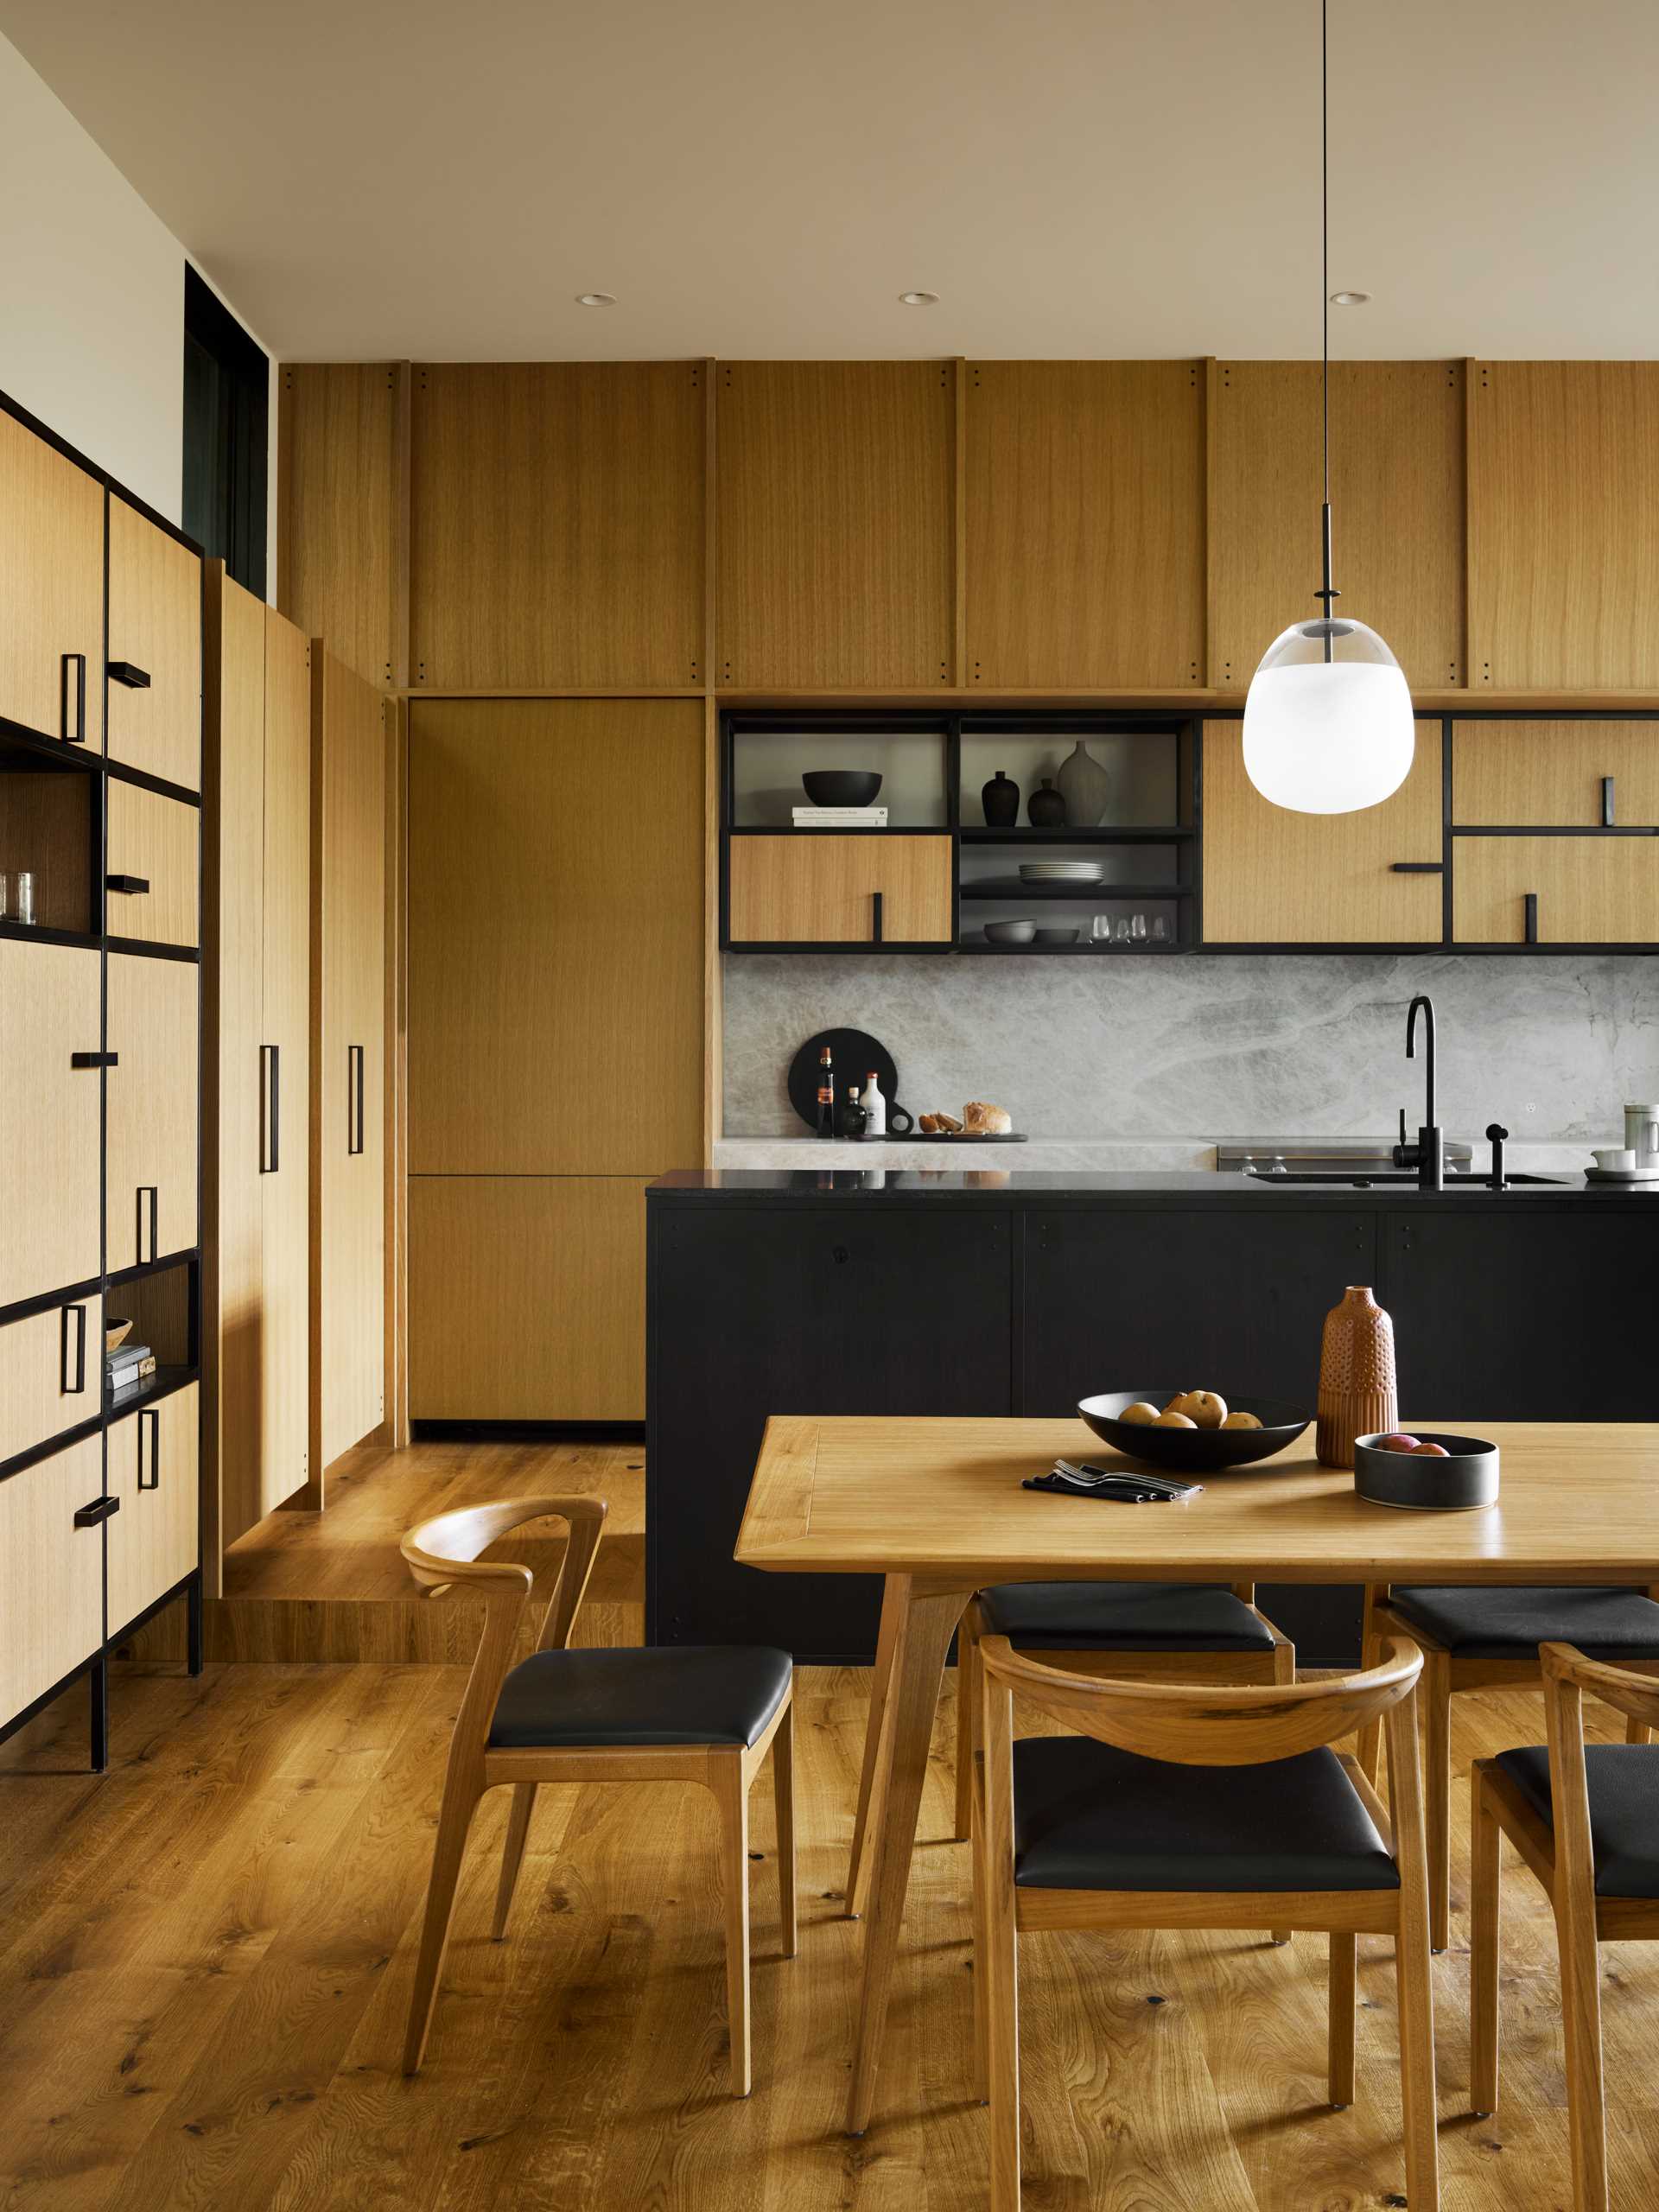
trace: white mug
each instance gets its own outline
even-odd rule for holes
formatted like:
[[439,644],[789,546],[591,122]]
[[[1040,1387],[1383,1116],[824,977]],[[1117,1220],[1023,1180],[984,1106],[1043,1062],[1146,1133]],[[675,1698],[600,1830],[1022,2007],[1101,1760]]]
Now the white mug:
[[1610,1147],[1592,1150],[1592,1156],[1599,1169],[1604,1172],[1630,1172],[1638,1165],[1636,1152],[1629,1147]]
[[1659,1166],[1659,1104],[1643,1103],[1627,1103],[1624,1108],[1624,1142],[1636,1156],[1632,1164],[1638,1166]]

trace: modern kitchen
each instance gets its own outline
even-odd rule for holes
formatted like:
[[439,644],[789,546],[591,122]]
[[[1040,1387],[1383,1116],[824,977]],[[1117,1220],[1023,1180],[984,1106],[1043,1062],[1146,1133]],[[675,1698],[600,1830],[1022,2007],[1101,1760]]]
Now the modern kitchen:
[[518,2203],[572,2212],[922,2206],[1612,2212],[1659,2198],[1649,2051],[1659,2019],[1659,303],[1630,245],[1658,184],[1659,19],[1637,3],[1359,12],[1346,0],[982,10],[581,7],[121,10],[0,1],[0,2057],[10,2086],[0,2195],[54,2212]]

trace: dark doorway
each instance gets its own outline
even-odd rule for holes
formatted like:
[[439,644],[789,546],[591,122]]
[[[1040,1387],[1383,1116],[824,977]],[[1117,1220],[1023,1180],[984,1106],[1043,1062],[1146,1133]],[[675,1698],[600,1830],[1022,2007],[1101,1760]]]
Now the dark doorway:
[[209,556],[223,558],[229,575],[258,597],[266,595],[269,359],[192,267],[185,271],[184,409],[182,525]]

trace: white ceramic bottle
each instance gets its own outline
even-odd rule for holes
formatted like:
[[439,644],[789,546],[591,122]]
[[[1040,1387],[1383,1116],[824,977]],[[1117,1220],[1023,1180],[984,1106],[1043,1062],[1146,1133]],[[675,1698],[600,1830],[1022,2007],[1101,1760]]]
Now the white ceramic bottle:
[[861,1101],[867,1115],[866,1138],[885,1137],[887,1131],[887,1103],[880,1088],[877,1071],[870,1071],[867,1077],[867,1084]]

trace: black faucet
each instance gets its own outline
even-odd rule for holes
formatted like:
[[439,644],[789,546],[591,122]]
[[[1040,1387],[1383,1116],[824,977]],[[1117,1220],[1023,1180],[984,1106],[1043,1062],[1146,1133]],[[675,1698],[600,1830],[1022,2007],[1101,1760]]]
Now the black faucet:
[[1510,1132],[1496,1122],[1487,1126],[1485,1135],[1491,1146],[1491,1158],[1490,1180],[1491,1190],[1501,1193],[1505,1187],[1504,1145]]
[[1408,1011],[1406,1058],[1414,1059],[1417,1019],[1420,1010],[1426,1015],[1427,1039],[1427,1083],[1426,1118],[1414,1145],[1407,1142],[1405,1109],[1400,1109],[1401,1139],[1392,1150],[1395,1166],[1416,1170],[1419,1189],[1439,1192],[1443,1187],[1443,1132],[1435,1121],[1436,1036],[1434,1008],[1431,998],[1421,994],[1412,997]]

